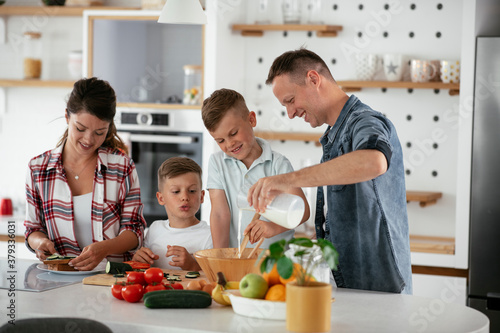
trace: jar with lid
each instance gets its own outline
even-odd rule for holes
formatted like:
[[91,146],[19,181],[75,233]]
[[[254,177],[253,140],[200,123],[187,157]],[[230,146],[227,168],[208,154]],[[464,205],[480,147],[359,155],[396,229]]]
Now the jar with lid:
[[80,79],[82,76],[82,51],[80,50],[77,50],[69,52],[68,57],[68,69],[71,79]]
[[39,32],[28,31],[24,33],[24,78],[40,78],[41,75],[42,63],[41,59],[42,47],[41,33]]
[[201,105],[201,73],[202,67],[198,65],[186,65],[183,67],[184,71],[184,85],[183,104],[194,105]]

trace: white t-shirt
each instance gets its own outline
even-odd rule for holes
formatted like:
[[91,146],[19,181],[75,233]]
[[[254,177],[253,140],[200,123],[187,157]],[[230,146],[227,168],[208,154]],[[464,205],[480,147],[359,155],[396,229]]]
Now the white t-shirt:
[[159,259],[155,260],[153,266],[160,267],[166,269],[181,269],[180,267],[168,265],[172,257],[166,257],[167,245],[178,246],[184,247],[188,253],[192,254],[196,251],[213,248],[212,238],[209,225],[205,221],[201,221],[197,224],[193,226],[185,228],[174,228],[170,226],[169,220],[158,220],[153,222],[147,231],[144,246],[150,249],[154,253],[158,255]]
[[81,249],[93,243],[92,226],[92,193],[90,192],[83,195],[77,196],[73,196],[74,214],[74,227],[75,237]]

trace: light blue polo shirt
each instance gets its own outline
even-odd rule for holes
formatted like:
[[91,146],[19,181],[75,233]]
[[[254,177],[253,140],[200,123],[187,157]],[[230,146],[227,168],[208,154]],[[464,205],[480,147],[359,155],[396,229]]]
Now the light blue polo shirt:
[[[230,236],[229,246],[235,248],[239,246],[238,239],[238,230],[239,210],[237,202],[238,193],[244,184],[248,184],[253,185],[258,179],[279,174],[288,173],[293,171],[292,165],[286,157],[272,150],[268,142],[259,138],[255,138],[262,149],[262,153],[260,157],[256,159],[248,170],[243,162],[220,151],[211,155],[209,162],[208,174],[207,189],[221,189],[225,191],[226,196],[231,213]],[[267,248],[271,244],[281,239],[291,239],[294,235],[294,230],[292,229],[268,239],[266,239],[260,247]],[[253,211],[242,211],[242,220],[240,232],[242,234],[254,215]],[[249,242],[248,247],[254,247]]]

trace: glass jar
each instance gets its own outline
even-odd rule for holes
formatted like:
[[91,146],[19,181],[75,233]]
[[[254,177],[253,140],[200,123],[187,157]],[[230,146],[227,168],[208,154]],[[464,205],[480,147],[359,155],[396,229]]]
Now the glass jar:
[[284,24],[300,24],[301,18],[301,0],[282,0],[282,2],[283,20]]
[[307,3],[307,24],[323,24],[323,22],[321,18],[322,12],[322,0],[308,0]]
[[255,2],[257,6],[257,10],[255,24],[270,24],[268,8],[268,0],[259,0]]
[[41,32],[37,32],[29,31],[24,33],[24,78],[28,79],[35,78],[40,78],[41,74],[42,64],[41,58],[42,48]]
[[184,87],[183,104],[192,105],[201,105],[201,71],[202,67],[198,65],[186,65],[183,67],[184,71]]
[[74,51],[69,52],[68,57],[68,70],[71,78],[76,80],[81,78],[82,76],[82,51],[78,50]]

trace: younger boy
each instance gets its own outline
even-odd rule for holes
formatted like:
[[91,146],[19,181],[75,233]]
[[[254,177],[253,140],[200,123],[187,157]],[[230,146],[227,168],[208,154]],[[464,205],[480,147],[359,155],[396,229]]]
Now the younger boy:
[[[295,230],[289,230],[274,223],[261,220],[252,220],[254,213],[250,211],[241,211],[241,228],[239,228],[240,212],[238,205],[238,193],[244,188],[249,188],[260,178],[278,174],[292,172],[293,168],[287,158],[276,152],[272,151],[269,144],[264,140],[254,136],[253,128],[256,124],[256,112],[250,112],[242,95],[231,89],[221,89],[216,91],[204,101],[202,108],[202,116],[204,125],[222,150],[210,156],[208,175],[208,187],[211,202],[210,225],[214,248],[237,248],[242,235],[249,234],[250,243],[254,243],[262,238],[266,238],[261,248],[266,248],[275,241],[282,239],[292,239]],[[303,197],[306,209],[301,223],[305,222],[309,217],[309,206],[301,188],[291,188],[289,193]]]
[[199,271],[201,268],[191,254],[199,250],[212,248],[212,240],[209,226],[206,222],[198,220],[195,216],[204,198],[204,191],[202,190],[201,169],[193,160],[185,157],[172,157],[163,162],[158,171],[158,186],[157,199],[160,205],[164,206],[169,220],[159,220],[152,223],[145,237],[144,247],[140,248],[134,255],[132,260],[149,263],[155,266],[168,269],[181,269],[191,271]]

